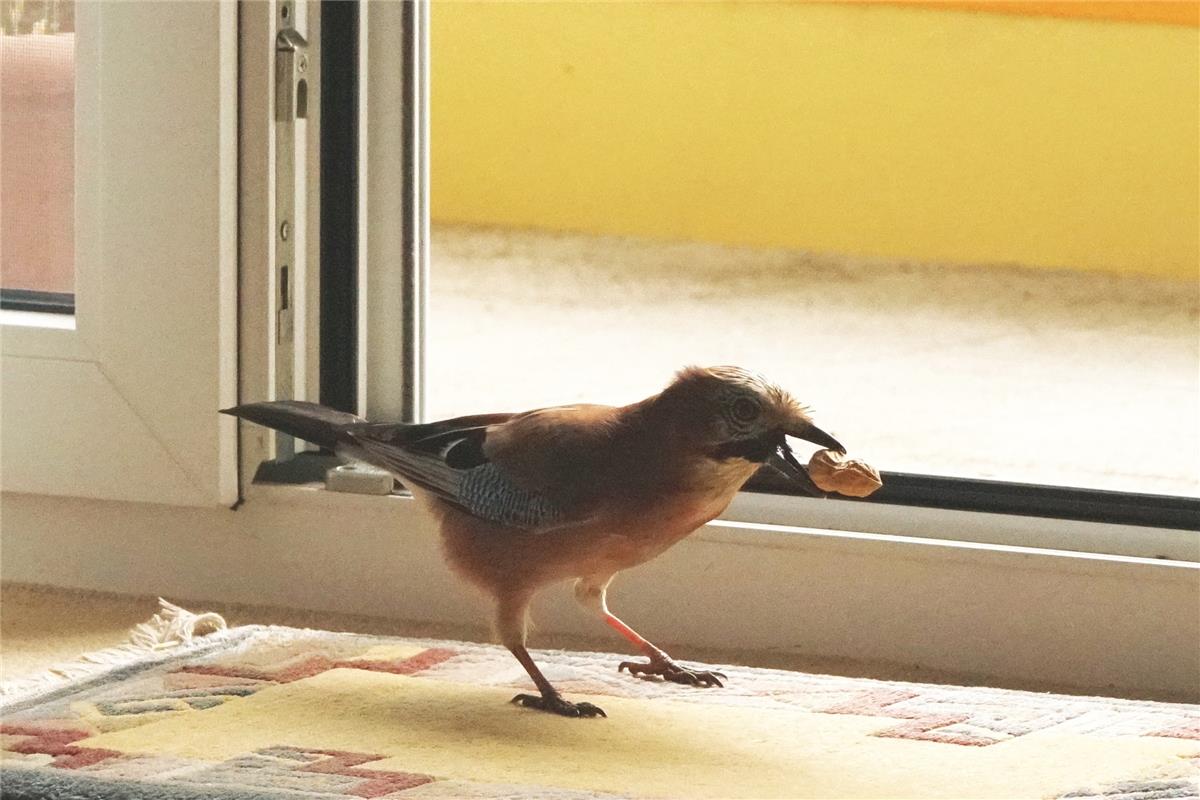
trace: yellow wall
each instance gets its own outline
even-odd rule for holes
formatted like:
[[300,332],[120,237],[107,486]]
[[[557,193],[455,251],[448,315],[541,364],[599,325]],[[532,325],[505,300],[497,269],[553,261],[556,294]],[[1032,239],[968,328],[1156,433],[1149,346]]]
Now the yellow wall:
[[1200,261],[1200,35],[1194,27],[1002,15],[920,7],[789,3],[629,3],[435,2],[432,14],[432,208],[434,220],[680,238],[964,263],[1003,262],[1195,277]]

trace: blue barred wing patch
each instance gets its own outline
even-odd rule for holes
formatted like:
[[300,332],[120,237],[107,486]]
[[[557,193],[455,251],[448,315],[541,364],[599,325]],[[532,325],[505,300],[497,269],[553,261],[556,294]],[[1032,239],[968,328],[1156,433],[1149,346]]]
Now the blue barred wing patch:
[[459,503],[473,515],[492,522],[523,528],[535,528],[564,522],[565,516],[561,510],[542,495],[522,489],[511,482],[499,467],[490,462],[464,471],[461,475],[457,494]]

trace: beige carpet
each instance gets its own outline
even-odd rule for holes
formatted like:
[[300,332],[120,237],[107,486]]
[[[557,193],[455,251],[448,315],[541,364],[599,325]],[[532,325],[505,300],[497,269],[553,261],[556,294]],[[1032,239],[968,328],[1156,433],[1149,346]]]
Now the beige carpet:
[[[83,653],[125,643],[132,626],[144,621],[157,611],[158,599],[148,596],[131,596],[39,586],[5,583],[0,586],[0,681],[36,673],[55,663],[73,660]],[[264,624],[377,634],[454,637],[468,640],[486,638],[487,630],[440,626],[352,615],[204,601],[186,603],[186,606],[221,613],[230,624]]]
[[1099,798],[1121,800],[1194,796],[1200,785],[1200,706],[859,679],[722,665],[727,686],[711,690],[635,678],[613,668],[622,657],[613,653],[534,652],[549,678],[571,699],[591,701],[606,711],[607,718],[569,719],[514,706],[508,700],[532,684],[509,653],[497,646],[257,626],[216,631],[188,642],[198,620],[179,609],[166,609],[158,630],[117,671],[107,668],[49,691],[43,686],[5,695],[0,736],[6,798],[119,797],[135,800],[294,800],[301,797],[610,799],[621,798]]

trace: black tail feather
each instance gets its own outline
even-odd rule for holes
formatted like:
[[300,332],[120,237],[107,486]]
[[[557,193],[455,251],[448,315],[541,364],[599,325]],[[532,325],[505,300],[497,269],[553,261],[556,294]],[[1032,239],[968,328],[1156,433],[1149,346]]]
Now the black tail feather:
[[338,441],[338,434],[345,427],[366,422],[360,417],[313,403],[300,401],[273,401],[246,404],[223,410],[221,412],[276,430],[309,442],[323,448],[333,450]]

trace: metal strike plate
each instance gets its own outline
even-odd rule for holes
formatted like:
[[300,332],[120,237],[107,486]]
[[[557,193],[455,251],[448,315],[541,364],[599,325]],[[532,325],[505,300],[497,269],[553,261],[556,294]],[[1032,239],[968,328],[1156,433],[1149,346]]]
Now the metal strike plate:
[[[295,398],[295,365],[296,352],[294,327],[296,266],[295,227],[296,193],[296,120],[307,118],[308,100],[308,57],[306,40],[295,28],[295,8],[293,0],[280,0],[277,5],[275,47],[275,168],[274,181],[275,203],[275,257],[274,262],[276,355],[274,388],[276,400]],[[295,454],[295,442],[290,436],[276,435],[276,460],[286,461]]]

